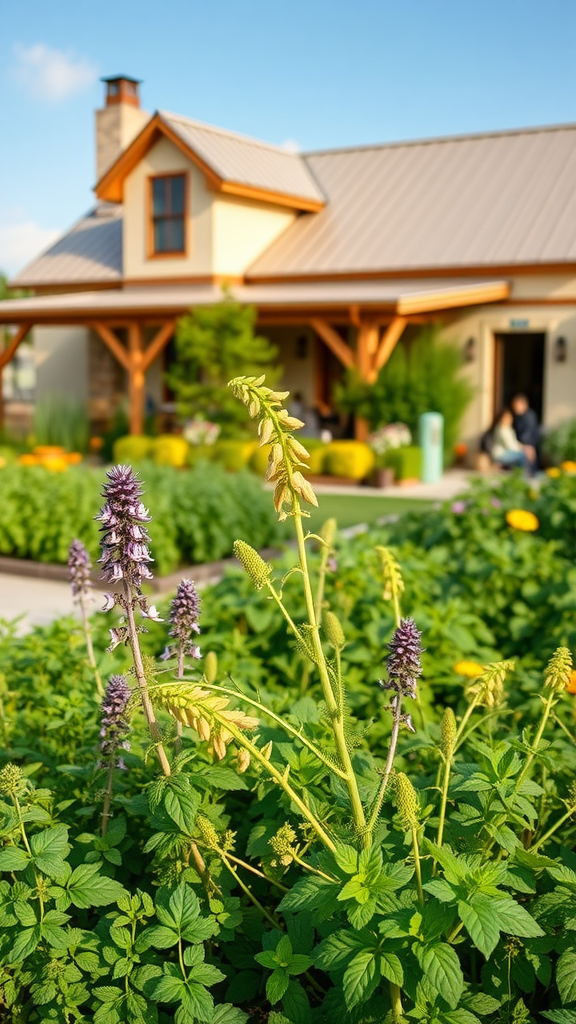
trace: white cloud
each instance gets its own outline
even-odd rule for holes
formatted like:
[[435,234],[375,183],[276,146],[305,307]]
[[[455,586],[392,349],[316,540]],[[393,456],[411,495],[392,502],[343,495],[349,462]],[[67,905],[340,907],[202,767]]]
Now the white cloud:
[[0,271],[12,276],[57,239],[61,233],[59,230],[44,227],[31,220],[22,220],[15,223],[0,225]]
[[281,143],[281,147],[289,152],[294,153],[300,153],[301,149],[300,144],[296,140],[292,139],[286,139]]
[[53,49],[41,42],[28,47],[15,45],[17,64],[12,70],[13,76],[33,98],[51,102],[58,102],[85,90],[93,85],[98,75],[98,67],[87,58],[74,55],[71,51],[65,52]]

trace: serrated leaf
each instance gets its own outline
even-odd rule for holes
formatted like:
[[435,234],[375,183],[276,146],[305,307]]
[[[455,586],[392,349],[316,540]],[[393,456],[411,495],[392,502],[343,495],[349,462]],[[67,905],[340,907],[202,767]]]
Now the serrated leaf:
[[556,968],[556,982],[561,1000],[563,1005],[576,1001],[576,951],[572,950],[566,950],[559,958]]
[[352,847],[342,843],[337,843],[334,854],[334,858],[338,866],[344,872],[351,875],[356,874],[358,870],[358,855],[356,850]]
[[0,850],[0,871],[5,871],[7,872],[24,870],[30,862],[28,855],[22,850],[15,846],[7,846]]
[[115,880],[100,874],[100,866],[98,862],[93,864],[82,864],[75,868],[65,885],[64,890],[73,904],[77,907],[85,909],[98,906],[104,906],[117,901],[121,897],[126,895],[126,891],[122,885]]
[[434,879],[424,884],[424,889],[441,901],[449,903],[454,902],[457,898],[457,894],[455,890],[448,882],[442,879]]
[[556,1009],[555,1010],[545,1011],[540,1011],[540,1015],[556,1024],[576,1024],[576,1010]]
[[185,782],[183,777],[177,777],[167,785],[164,795],[164,808],[169,816],[183,833],[190,837],[193,833],[196,815],[200,802],[200,796],[192,790],[187,780]]
[[286,970],[276,968],[268,978],[266,982],[266,996],[271,1005],[274,1005],[282,999],[288,987],[289,981],[289,976]]
[[440,942],[425,946],[416,946],[414,950],[426,979],[448,1004],[453,1009],[457,1008],[464,986],[464,979],[458,956],[455,950],[447,943]]
[[248,1018],[246,1013],[233,1005],[226,1003],[215,1007],[213,1015],[211,1019],[211,1024],[245,1024]]
[[346,1005],[349,1010],[362,1001],[367,1001],[375,990],[380,980],[380,974],[377,951],[364,948],[355,955],[345,971],[343,981],[343,991]]
[[365,945],[360,934],[346,930],[338,930],[322,941],[316,948],[314,952],[314,962],[316,966],[328,972],[339,967],[348,960]]
[[186,1011],[191,1016],[197,1018],[201,1021],[211,1021],[214,1010],[214,1005],[212,997],[208,991],[202,986],[192,981],[188,981],[182,995],[182,1009]]
[[467,902],[459,901],[458,906],[459,915],[474,944],[484,955],[488,959],[498,943],[500,931],[498,925],[497,919],[493,911],[491,898],[481,893],[476,893]]
[[510,899],[492,899],[490,904],[502,931],[510,935],[524,937],[533,937],[542,936],[544,932],[527,910],[514,900]]
[[30,843],[32,854],[36,867],[46,875],[57,879],[62,877],[64,869],[64,860],[70,849],[68,841],[68,829],[66,825],[60,824],[32,836]]
[[380,952],[380,971],[383,977],[394,984],[402,986],[404,979],[404,974],[401,962],[398,956],[394,953],[383,951]]
[[27,928],[20,932],[16,937],[11,951],[9,963],[17,963],[24,960],[34,952],[40,942],[41,936],[41,929],[39,924],[32,928]]
[[185,986],[185,982],[182,976],[164,975],[150,984],[150,992],[156,1001],[167,1003],[173,1003],[181,1000],[183,992]]

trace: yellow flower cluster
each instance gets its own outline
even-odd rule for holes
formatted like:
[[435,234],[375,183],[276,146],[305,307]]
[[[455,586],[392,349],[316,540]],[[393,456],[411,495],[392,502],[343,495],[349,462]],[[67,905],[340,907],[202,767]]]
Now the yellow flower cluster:
[[546,469],[546,475],[553,479],[560,478],[562,474],[559,467],[554,466]]
[[533,532],[537,530],[539,526],[538,518],[530,511],[522,509],[512,509],[506,515],[506,521],[511,528],[525,532]]
[[570,474],[576,474],[576,462],[568,460],[561,463],[561,468],[565,473]]
[[572,669],[567,683],[566,684],[566,691],[571,694],[576,694],[576,670]]
[[460,660],[453,667],[455,672],[458,674],[468,678],[476,678],[483,674],[484,668],[482,665],[477,662],[469,660]]

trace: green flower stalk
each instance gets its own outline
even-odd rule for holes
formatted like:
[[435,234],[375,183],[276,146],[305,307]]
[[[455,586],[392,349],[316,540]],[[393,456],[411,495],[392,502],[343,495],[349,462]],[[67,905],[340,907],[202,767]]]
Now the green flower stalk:
[[80,610],[89,662],[94,674],[97,691],[100,696],[104,696],[104,690],[100,674],[95,657],[88,615],[87,602],[92,585],[90,577],[91,565],[88,552],[81,540],[75,539],[70,545],[69,551],[68,564],[72,595]]

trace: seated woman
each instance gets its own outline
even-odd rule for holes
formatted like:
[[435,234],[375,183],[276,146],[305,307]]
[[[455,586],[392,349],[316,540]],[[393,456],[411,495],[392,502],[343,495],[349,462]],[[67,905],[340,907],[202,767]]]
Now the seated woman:
[[519,467],[531,472],[533,468],[533,463],[524,447],[518,439],[513,427],[513,413],[508,409],[503,409],[495,419],[492,429],[492,447],[491,452],[492,460],[499,465],[508,468]]

